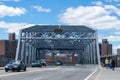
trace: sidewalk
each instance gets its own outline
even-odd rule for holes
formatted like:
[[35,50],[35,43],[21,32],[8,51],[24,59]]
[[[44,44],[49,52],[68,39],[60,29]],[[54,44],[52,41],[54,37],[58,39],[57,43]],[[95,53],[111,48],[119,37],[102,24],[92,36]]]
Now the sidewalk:
[[0,70],[4,70],[4,67],[0,67]]
[[103,68],[101,68],[99,72],[97,74],[93,80],[120,80],[120,68],[115,68],[115,70]]

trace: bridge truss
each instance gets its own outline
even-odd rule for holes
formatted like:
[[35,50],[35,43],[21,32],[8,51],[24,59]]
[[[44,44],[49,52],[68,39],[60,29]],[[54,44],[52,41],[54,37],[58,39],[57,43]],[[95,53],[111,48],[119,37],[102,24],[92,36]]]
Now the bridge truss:
[[26,64],[30,64],[33,61],[37,59],[40,59],[45,58],[45,54],[48,53],[52,53],[52,55],[57,55],[55,54],[59,53],[61,54],[66,52],[68,54],[77,54],[78,56],[78,63],[83,64],[98,64],[99,60],[99,52],[97,36],[97,31],[91,28],[85,26],[75,25],[36,25],[20,30],[20,38],[19,36],[17,51],[16,56],[16,60],[23,60]]

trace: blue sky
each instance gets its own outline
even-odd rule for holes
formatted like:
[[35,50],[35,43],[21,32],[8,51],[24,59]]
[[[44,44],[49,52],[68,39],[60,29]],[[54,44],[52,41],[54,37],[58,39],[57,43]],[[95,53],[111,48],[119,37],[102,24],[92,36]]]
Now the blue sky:
[[18,38],[18,35],[19,29],[25,28],[36,24],[64,24],[81,25],[85,25],[98,30],[98,34],[99,42],[101,42],[101,40],[105,38],[108,39],[109,43],[113,44],[113,53],[116,54],[116,51],[119,47],[120,49],[120,0],[0,0],[0,39],[8,39],[8,33],[16,32]]

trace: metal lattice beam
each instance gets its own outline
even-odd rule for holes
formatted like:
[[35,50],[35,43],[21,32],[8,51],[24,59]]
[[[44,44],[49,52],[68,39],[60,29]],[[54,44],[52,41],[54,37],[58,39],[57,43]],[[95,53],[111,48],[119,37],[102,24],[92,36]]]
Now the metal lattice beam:
[[[36,54],[40,56],[40,53],[42,53],[38,50],[43,50],[43,54],[46,50],[54,52],[54,50],[62,50],[75,51],[76,49],[77,54],[79,54],[78,58],[79,56],[78,62],[81,63],[89,63],[96,64],[97,62],[96,60],[98,56],[97,57],[98,52],[97,43],[98,45],[97,41],[96,30],[93,29],[86,26],[74,25],[36,25],[28,28],[22,29],[20,33],[20,37],[18,43],[18,47],[17,52],[16,59],[20,59],[26,61],[24,62],[29,63],[36,58]],[[37,57],[38,59],[39,57],[37,55]],[[83,60],[84,58],[84,62]]]

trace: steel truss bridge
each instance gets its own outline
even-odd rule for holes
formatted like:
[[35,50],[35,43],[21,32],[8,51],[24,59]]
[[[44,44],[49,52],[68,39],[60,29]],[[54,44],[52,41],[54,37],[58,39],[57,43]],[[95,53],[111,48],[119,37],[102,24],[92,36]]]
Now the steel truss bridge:
[[81,64],[98,64],[99,62],[99,55],[98,40],[97,31],[93,29],[86,26],[76,25],[35,25],[21,30],[20,30],[17,51],[16,56],[16,60],[22,60],[27,64],[28,64],[37,59],[39,60],[40,59],[45,58],[45,54],[48,53],[52,53],[52,55],[56,55],[58,53],[63,54],[61,53],[73,54],[77,54],[78,56],[78,63]]

